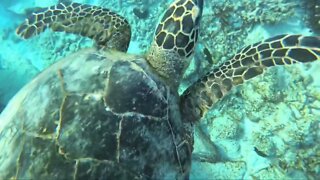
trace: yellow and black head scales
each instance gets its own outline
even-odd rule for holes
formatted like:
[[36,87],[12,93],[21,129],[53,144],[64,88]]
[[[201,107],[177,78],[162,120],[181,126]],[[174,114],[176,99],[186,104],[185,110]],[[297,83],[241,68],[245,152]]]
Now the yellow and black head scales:
[[158,25],[155,31],[154,40],[147,55],[147,60],[154,69],[170,83],[177,87],[184,73],[190,62],[190,58],[194,54],[194,49],[198,39],[200,23],[203,7],[203,0],[175,0],[165,12]]
[[203,5],[203,0],[178,0],[169,7],[162,18],[156,30],[155,34],[155,38],[156,44],[164,49],[177,51],[179,55],[184,57],[188,57],[193,54],[194,47],[198,37],[199,31],[200,21],[202,13]]

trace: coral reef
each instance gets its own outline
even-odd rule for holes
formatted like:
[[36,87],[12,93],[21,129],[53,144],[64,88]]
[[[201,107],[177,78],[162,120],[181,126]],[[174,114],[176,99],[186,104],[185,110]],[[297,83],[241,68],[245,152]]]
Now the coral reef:
[[[238,1],[232,0],[224,0],[220,1],[216,1],[213,3],[209,3],[205,6],[201,24],[200,38],[199,46],[202,48],[198,48],[197,53],[192,66],[187,70],[180,92],[201,76],[217,65],[222,63],[236,53],[241,48],[249,44],[251,44],[271,36],[260,32],[259,30],[256,35],[251,33],[258,26],[277,24],[284,21],[293,16],[297,16],[298,19],[300,14],[296,14],[297,2],[288,0],[260,0],[256,1],[248,0],[242,0]],[[208,53],[210,57],[208,62]]]
[[[320,92],[319,87],[320,83],[315,81],[318,74],[317,70],[320,66],[319,62],[312,68],[300,65],[294,67],[284,68],[274,68],[262,77],[253,80],[234,90],[231,95],[217,104],[199,126],[206,134],[210,139],[212,146],[219,150],[215,156],[224,157],[222,162],[218,160],[212,164],[228,163],[233,162],[245,162],[245,173],[234,178],[251,178],[265,179],[273,178],[277,179],[290,178],[317,179],[320,174],[320,163],[318,160],[320,156],[320,146],[318,145],[320,121],[319,96]],[[203,169],[212,173],[211,165]],[[193,170],[195,173],[199,173],[198,164]],[[204,138],[197,138],[196,141],[203,141]],[[196,148],[194,153],[197,154],[199,150]]]
[[[319,128],[319,92],[319,83],[313,82],[318,77],[309,75],[317,73],[316,67],[320,67],[319,63],[315,65],[297,66],[286,68],[273,69],[262,77],[256,79],[236,89],[225,99],[217,104],[203,121],[198,125],[200,130],[196,132],[196,145],[194,153],[196,157],[193,170],[195,180],[199,173],[210,175],[205,177],[216,177],[241,179],[246,178],[273,179],[294,178],[306,178],[313,179],[319,177],[319,171],[320,163],[314,159],[319,159],[319,147],[316,140],[320,138],[320,134],[315,128]],[[303,21],[303,17],[298,13],[296,1],[242,1],[236,2],[227,0],[215,3],[205,11],[202,21],[203,27],[201,33],[202,44],[205,56],[196,55],[195,60],[201,58],[200,68],[192,67],[191,72],[198,71],[206,72],[209,67],[203,68],[202,64],[209,64],[202,59],[210,56],[212,61],[218,64],[233,55],[239,48],[265,38],[269,35],[264,32],[263,26],[282,23],[294,17]],[[236,176],[219,176],[219,167],[211,168],[217,164],[222,164],[232,162],[244,163],[244,173]],[[208,149],[208,144],[215,149],[203,156],[203,147]],[[302,144],[308,140],[307,146]],[[200,144],[207,144],[206,147]],[[210,52],[205,52],[207,48]],[[312,72],[310,67],[314,67]]]
[[[222,101],[214,107],[196,128],[195,140],[194,161],[190,178],[195,179],[212,177],[228,179],[255,179],[286,179],[290,178],[313,179],[320,178],[320,146],[318,145],[320,137],[320,83],[319,62],[311,65],[298,65],[273,69],[261,77],[257,78],[234,90]],[[292,17],[303,22],[304,15],[299,14],[300,1],[280,0],[216,0],[211,3],[206,2],[201,24],[200,41],[197,47],[195,56],[185,76],[180,92],[205,73],[231,56],[242,47],[275,34],[265,34],[265,27],[288,22]],[[49,30],[39,36],[26,41],[19,40],[14,34],[14,28],[20,21],[25,12],[21,10],[38,6],[47,6],[55,4],[58,0],[47,1],[35,0],[28,2],[22,1],[17,4],[12,1],[5,0],[2,4],[7,14],[14,17],[10,25],[3,21],[5,26],[1,26],[0,33],[0,38],[2,42],[0,56],[0,109],[19,88],[41,70],[63,57],[82,48],[92,46],[93,42],[89,39],[64,33],[53,33]],[[129,52],[139,54],[147,50],[152,40],[155,26],[159,20],[159,16],[171,1],[139,0],[76,0],[75,2],[89,3],[109,8],[128,18],[133,31]],[[319,0],[309,0],[307,4],[311,7],[309,23],[316,32],[319,27],[319,7],[315,4]],[[149,12],[147,17],[140,18],[133,14],[136,8],[145,8]],[[11,79],[12,83],[4,86],[7,79]],[[281,33],[274,29],[273,33]]]
[[[17,38],[15,37],[12,25],[12,21],[11,23],[7,23],[1,27],[0,32],[0,42],[1,40],[0,49],[1,47],[0,56],[0,103],[3,107],[19,89],[40,71],[33,65],[29,55],[26,49],[27,43],[20,47]],[[12,20],[16,20],[13,17]],[[1,21],[1,15],[0,18]]]
[[192,164],[192,168],[196,167],[200,169],[208,169],[208,171],[202,172],[191,173],[190,178],[191,179],[196,179],[194,180],[201,179],[211,179],[209,178],[218,179],[240,179],[245,173],[245,162],[234,162],[218,163],[214,164],[206,163],[197,163],[197,162]]
[[[206,42],[210,50],[213,51],[213,58],[219,60],[223,57],[229,57],[234,54],[240,48],[247,45],[244,41],[247,37],[250,31],[258,24],[275,24],[286,20],[294,15],[295,11],[295,7],[297,7],[297,2],[286,0],[259,0],[255,1],[249,0],[242,0],[238,1],[228,0],[214,2],[206,6],[202,20],[202,27],[201,36],[202,40]],[[254,39],[258,41],[262,39]],[[250,44],[254,42],[246,42]]]
[[[43,65],[42,65],[41,69],[42,69],[49,66],[58,60],[70,54],[86,47],[91,47],[93,46],[93,42],[91,39],[79,36],[78,35],[68,34],[62,32],[57,33],[53,33],[49,31],[48,31],[39,36],[34,38],[29,41],[35,45],[33,52],[37,53],[37,57],[40,57]],[[45,48],[37,48],[39,47],[47,47]]]

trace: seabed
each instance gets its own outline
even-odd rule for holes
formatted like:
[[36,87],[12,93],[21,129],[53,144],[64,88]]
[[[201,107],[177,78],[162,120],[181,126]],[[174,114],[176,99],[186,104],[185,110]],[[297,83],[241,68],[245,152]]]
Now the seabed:
[[[190,179],[320,179],[320,88],[320,62],[309,64],[299,64],[288,67],[281,67],[273,68],[263,75],[248,82],[232,91],[226,98],[215,105],[204,119],[197,125],[195,133],[195,145],[192,169]],[[311,0],[239,0],[206,0],[203,16],[199,43],[196,54],[191,64],[180,87],[180,92],[206,72],[229,58],[242,47],[272,36],[285,33],[297,33],[307,35],[313,35],[317,34],[310,10],[317,1]],[[26,15],[24,10],[29,8],[50,6],[56,4],[59,0],[32,0],[15,2],[10,0],[1,0],[0,5],[0,112],[18,90],[41,71],[63,57],[82,48],[92,46],[93,42],[88,38],[62,33],[54,33],[48,29],[41,35],[25,41],[18,38],[14,30],[17,25],[24,20]],[[103,6],[109,8],[126,17],[132,26],[133,34],[128,53],[141,54],[147,50],[153,35],[153,30],[157,23],[159,15],[172,1],[146,0],[74,0],[77,2]]]

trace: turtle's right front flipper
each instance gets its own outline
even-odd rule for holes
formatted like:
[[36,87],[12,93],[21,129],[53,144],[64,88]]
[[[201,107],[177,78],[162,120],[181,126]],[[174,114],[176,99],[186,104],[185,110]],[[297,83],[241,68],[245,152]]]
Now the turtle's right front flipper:
[[227,61],[218,68],[207,74],[196,83],[187,89],[182,96],[182,110],[190,122],[191,121],[196,121],[205,115],[209,108],[211,108],[216,102],[222,98],[234,87],[244,83],[244,82],[261,74],[269,67],[280,65],[288,65],[298,63],[306,63],[315,61],[320,59],[320,36],[280,35],[252,45],[251,45],[243,49],[231,59]]
[[125,18],[113,12],[108,9],[90,5],[75,3],[59,3],[58,5],[47,7],[49,8],[42,8],[33,13],[29,18],[16,29],[16,33],[20,36],[26,39],[39,34],[49,27],[54,31],[62,31],[77,34],[88,37],[96,41],[98,46],[122,51],[126,51],[130,42],[131,34],[130,26]]

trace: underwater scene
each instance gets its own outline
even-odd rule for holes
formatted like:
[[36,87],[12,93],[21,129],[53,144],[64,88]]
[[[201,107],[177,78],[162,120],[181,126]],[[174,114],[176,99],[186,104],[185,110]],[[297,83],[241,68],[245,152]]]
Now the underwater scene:
[[193,180],[220,179],[320,179],[320,0],[72,0],[28,0],[22,1],[0,0],[0,180],[13,179],[189,179]]

